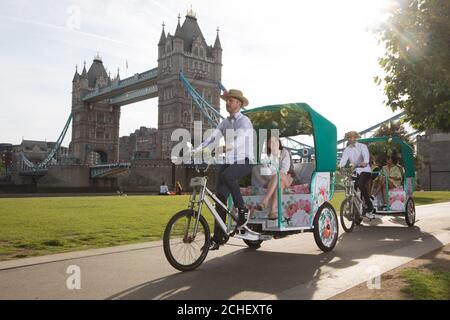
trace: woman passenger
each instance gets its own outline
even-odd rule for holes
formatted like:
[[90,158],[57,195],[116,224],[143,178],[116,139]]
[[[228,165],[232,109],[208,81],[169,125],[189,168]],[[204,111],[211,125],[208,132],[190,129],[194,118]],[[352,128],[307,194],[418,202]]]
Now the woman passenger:
[[[289,187],[293,181],[293,173],[291,172],[292,160],[289,151],[283,147],[279,138],[277,137],[272,137],[267,140],[271,142],[267,144],[267,154],[269,155],[271,162],[276,164],[280,171],[280,178],[281,190]],[[274,220],[278,219],[277,183],[278,181],[276,169],[272,171],[271,176],[267,186],[267,192],[260,204],[256,206],[256,210],[263,210],[270,205],[271,209],[268,217],[270,220]]]

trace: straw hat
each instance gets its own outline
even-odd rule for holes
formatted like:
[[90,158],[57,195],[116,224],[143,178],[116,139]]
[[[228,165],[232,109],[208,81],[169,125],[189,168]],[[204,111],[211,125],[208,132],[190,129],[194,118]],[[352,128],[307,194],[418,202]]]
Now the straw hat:
[[242,102],[242,106],[244,107],[248,105],[249,103],[248,99],[244,97],[242,91],[235,89],[230,89],[230,90],[225,92],[221,97],[224,100],[226,100],[231,97],[232,98],[234,98]]
[[345,138],[346,140],[350,138],[350,137],[354,137],[359,138],[361,137],[359,133],[355,131],[349,131],[351,132],[347,132],[345,135]]

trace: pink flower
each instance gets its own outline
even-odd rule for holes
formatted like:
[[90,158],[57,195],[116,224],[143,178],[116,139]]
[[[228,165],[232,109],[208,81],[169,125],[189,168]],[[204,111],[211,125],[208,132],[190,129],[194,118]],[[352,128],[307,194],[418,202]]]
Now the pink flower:
[[309,193],[309,184],[303,184],[299,186],[302,191],[300,192],[306,194]]
[[311,210],[311,204],[312,203],[308,202],[307,203],[304,207],[304,211],[307,213],[309,213]]
[[307,213],[309,213],[311,209],[311,204],[309,200],[299,200],[297,204],[298,204],[298,208],[305,211]]
[[309,193],[309,185],[307,184],[303,184],[299,185],[296,185],[292,186],[289,188],[293,193],[298,194],[305,194]]
[[325,199],[326,194],[326,190],[325,187],[320,187],[319,190],[319,194],[323,196]]
[[286,209],[287,215],[290,218],[297,212],[299,208],[298,209],[298,204],[296,203],[291,203],[293,204],[289,204]]

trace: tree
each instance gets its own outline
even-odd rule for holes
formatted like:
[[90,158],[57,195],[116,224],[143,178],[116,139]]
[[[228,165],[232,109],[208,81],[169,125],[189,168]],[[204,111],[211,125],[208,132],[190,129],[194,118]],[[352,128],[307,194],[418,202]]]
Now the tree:
[[385,77],[375,77],[375,82],[379,85],[383,85],[387,99],[386,103],[393,111],[400,109],[404,111],[407,119],[414,128],[419,130],[436,129],[445,132],[450,132],[450,0],[395,0],[395,5],[387,22],[377,31],[380,41],[384,43],[386,50],[385,55],[379,59],[379,63],[385,72]]
[[407,131],[404,127],[401,121],[390,121],[387,123],[385,123],[380,126],[375,132],[373,136],[376,137],[395,136],[399,137],[413,148],[414,147],[413,142],[410,137],[408,132]]

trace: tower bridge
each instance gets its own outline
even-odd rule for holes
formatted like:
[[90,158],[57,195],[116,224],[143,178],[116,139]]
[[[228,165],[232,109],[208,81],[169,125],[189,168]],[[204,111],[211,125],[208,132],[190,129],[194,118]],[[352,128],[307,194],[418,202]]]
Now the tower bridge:
[[[174,168],[170,161],[170,153],[175,142],[171,142],[171,135],[174,129],[183,128],[191,131],[193,121],[203,121],[203,129],[207,130],[220,121],[220,92],[225,89],[221,83],[222,67],[222,47],[220,42],[218,29],[214,44],[208,45],[198,24],[195,13],[189,10],[182,25],[179,16],[175,34],[166,33],[164,24],[158,44],[158,66],[121,80],[119,70],[114,77],[107,73],[102,59],[98,54],[87,71],[85,63],[81,74],[76,69],[72,83],[72,96],[70,116],[57,142],[45,161],[35,165],[23,157],[18,174],[24,179],[38,179],[44,185],[55,187],[70,185],[83,187],[102,186],[117,187],[117,177],[129,173],[128,184],[139,187],[148,192],[148,186],[156,187],[169,176],[173,185],[176,180],[189,181],[189,171],[182,168]],[[150,159],[137,159],[131,162],[120,162],[119,153],[119,137],[121,108],[131,104],[158,97],[158,127],[154,135],[154,151]],[[72,125],[72,135],[69,150],[70,158],[79,166],[52,166],[55,154],[59,149],[70,124]],[[286,147],[304,155],[311,151],[312,147],[301,143],[293,139],[288,139]],[[361,133],[370,132],[385,123],[399,118],[401,114],[369,128]],[[343,144],[343,139],[337,143]]]
[[163,27],[158,45],[158,66],[122,80],[119,73],[113,79],[106,71],[101,58],[97,56],[87,72],[85,65],[80,75],[76,70],[73,80],[72,107],[72,137],[70,145],[70,154],[78,163],[93,165],[119,162],[119,133],[121,108],[127,105],[152,98],[158,98],[158,129],[155,159],[169,159],[172,143],[170,137],[173,130],[183,128],[190,130],[192,121],[204,120],[204,130],[212,126],[202,116],[197,108],[193,109],[191,100],[179,78],[180,70],[192,85],[208,103],[220,113],[220,94],[221,90],[218,86],[221,80],[222,64],[222,50],[218,32],[213,45],[208,45],[199,27],[195,13],[189,10],[182,25],[179,16],[175,34],[166,33]]

